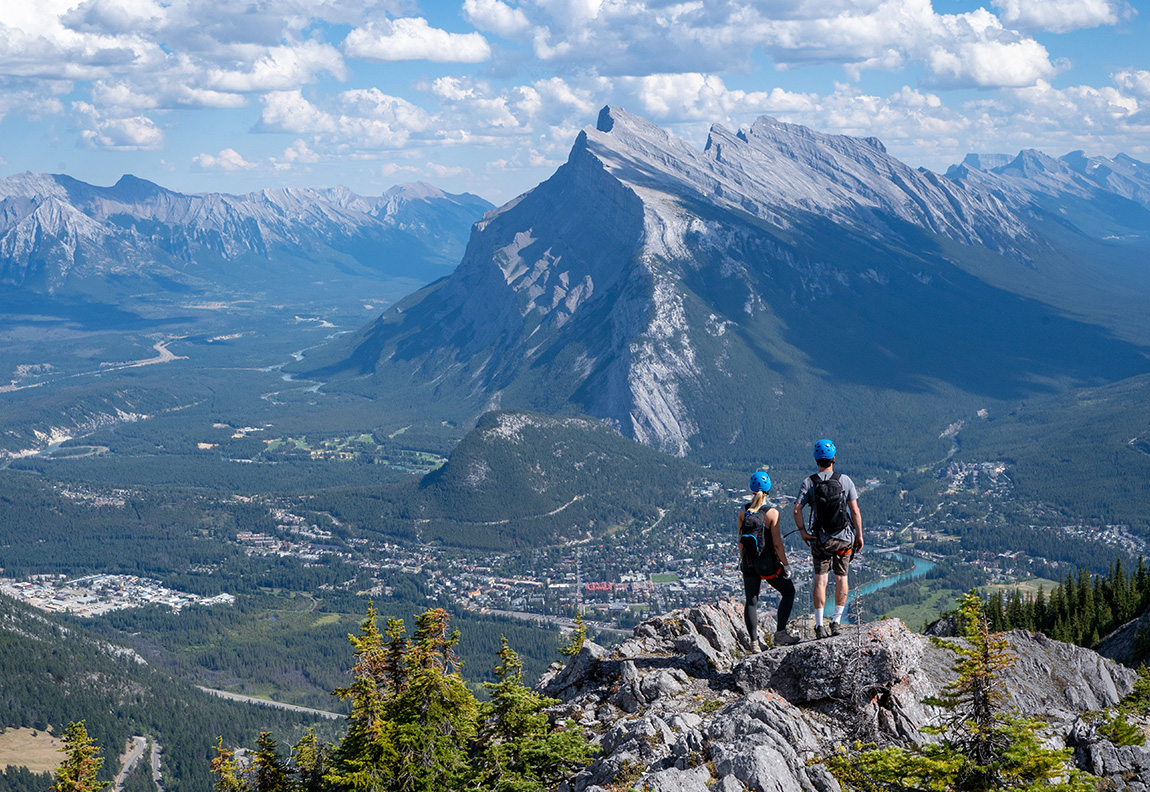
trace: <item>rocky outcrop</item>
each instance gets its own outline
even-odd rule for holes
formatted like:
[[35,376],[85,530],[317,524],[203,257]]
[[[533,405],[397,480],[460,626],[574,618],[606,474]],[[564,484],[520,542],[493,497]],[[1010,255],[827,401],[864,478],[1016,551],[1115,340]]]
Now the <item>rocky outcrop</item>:
[[1146,662],[1150,654],[1150,612],[1127,623],[1109,635],[1098,645],[1097,650],[1102,656],[1133,666]]
[[[816,641],[809,638],[794,646],[751,652],[739,602],[729,601],[676,611],[640,624],[631,638],[610,649],[588,642],[566,666],[554,665],[538,684],[542,693],[560,700],[551,711],[558,718],[573,718],[595,735],[600,751],[595,761],[571,782],[569,792],[600,792],[606,789],[647,789],[663,792],[778,790],[789,792],[835,792],[839,785],[817,760],[859,740],[906,745],[926,740],[920,728],[938,722],[939,709],[922,703],[954,678],[952,640],[916,635],[895,619],[849,628],[839,637]],[[1142,747],[1118,747],[1101,736],[1093,723],[1132,689],[1135,673],[1092,652],[1023,631],[1007,634],[1016,662],[1004,675],[1011,705],[1022,715],[1043,719],[1050,744],[1073,747],[1079,767],[1108,779],[1115,790],[1145,791],[1150,751]],[[770,635],[774,626],[769,616],[763,618],[763,635]]]

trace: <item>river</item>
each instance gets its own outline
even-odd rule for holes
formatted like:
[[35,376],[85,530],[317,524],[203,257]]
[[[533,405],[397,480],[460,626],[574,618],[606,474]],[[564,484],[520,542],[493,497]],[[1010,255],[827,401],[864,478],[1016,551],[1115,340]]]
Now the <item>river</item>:
[[[933,562],[899,553],[889,553],[892,557],[900,560],[913,562],[913,569],[866,584],[850,591],[848,599],[848,611],[850,602],[859,597],[864,597],[869,594],[891,586],[904,580],[923,576],[931,569],[937,565]],[[832,586],[828,585],[828,603],[825,612],[829,615],[833,614],[834,606],[833,601]]]

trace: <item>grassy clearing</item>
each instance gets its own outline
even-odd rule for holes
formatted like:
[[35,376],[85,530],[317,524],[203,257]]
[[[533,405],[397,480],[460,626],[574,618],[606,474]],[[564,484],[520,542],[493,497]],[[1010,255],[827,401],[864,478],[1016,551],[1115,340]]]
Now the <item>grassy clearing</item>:
[[920,631],[925,624],[938,620],[941,612],[954,608],[958,597],[963,593],[952,589],[940,589],[929,591],[924,585],[920,590],[923,596],[922,600],[917,604],[900,606],[892,610],[887,616],[901,619],[911,631]]
[[331,624],[337,624],[340,620],[340,614],[330,613],[332,614],[327,614],[315,620],[312,624],[312,628],[320,627]]
[[63,756],[58,749],[63,745],[60,741],[45,732],[24,728],[8,728],[0,736],[0,768],[8,765],[27,767],[32,773],[54,772],[61,764]]
[[678,575],[674,573],[658,573],[650,575],[650,579],[652,583],[671,583],[678,582],[680,579]]
[[1060,585],[1057,581],[1043,578],[1033,578],[1012,584],[994,584],[986,587],[987,591],[999,590],[1006,594],[1015,589],[1020,590],[1024,595],[1034,597],[1037,593],[1040,586],[1044,590],[1044,596],[1049,597],[1052,590]]

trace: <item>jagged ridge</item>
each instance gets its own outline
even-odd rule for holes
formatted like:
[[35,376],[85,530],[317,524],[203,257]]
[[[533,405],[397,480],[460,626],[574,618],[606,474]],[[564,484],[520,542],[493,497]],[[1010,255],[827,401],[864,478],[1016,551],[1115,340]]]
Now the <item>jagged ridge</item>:
[[[464,240],[458,235],[492,205],[471,194],[451,195],[424,183],[395,186],[377,198],[358,196],[345,188],[321,189],[281,188],[239,196],[223,194],[182,194],[127,174],[111,187],[97,187],[63,175],[25,173],[0,180],[0,283],[56,291],[78,278],[110,272],[147,273],[152,269],[185,281],[203,275],[210,261],[233,262],[246,256],[267,261],[278,257],[321,258],[339,253],[369,269],[388,268],[392,276],[418,277],[425,282],[448,271]],[[416,249],[431,263],[404,260]]]

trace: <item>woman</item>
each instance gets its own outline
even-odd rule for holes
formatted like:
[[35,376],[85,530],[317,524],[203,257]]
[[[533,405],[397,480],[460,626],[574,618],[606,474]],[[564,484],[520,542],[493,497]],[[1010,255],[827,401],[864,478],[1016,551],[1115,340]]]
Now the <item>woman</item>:
[[773,642],[776,647],[797,644],[800,640],[786,630],[795,595],[795,588],[789,573],[789,566],[779,524],[778,511],[767,503],[767,495],[771,487],[771,480],[767,473],[761,471],[752,475],[749,486],[754,496],[738,511],[738,527],[740,558],[740,569],[743,575],[745,594],[744,620],[749,634],[752,651],[758,651],[758,616],[757,609],[761,585],[764,580],[781,594],[777,617],[777,628]]

